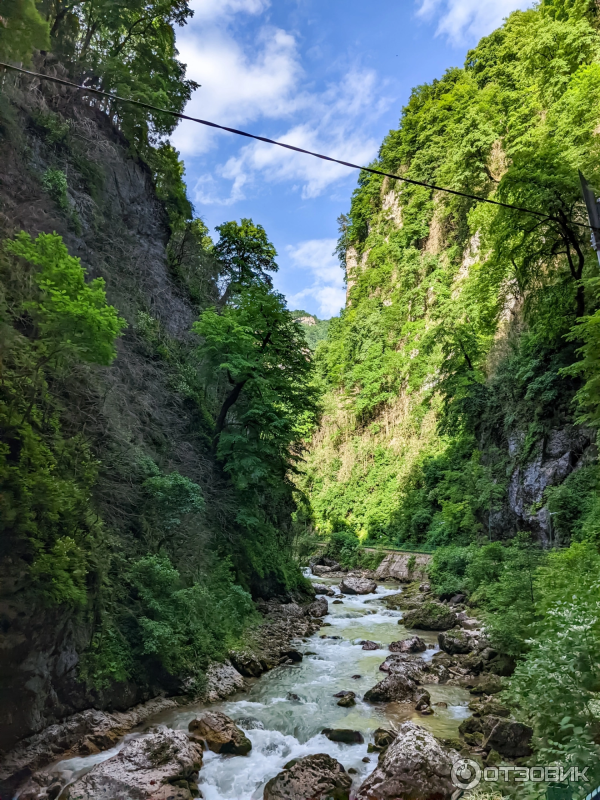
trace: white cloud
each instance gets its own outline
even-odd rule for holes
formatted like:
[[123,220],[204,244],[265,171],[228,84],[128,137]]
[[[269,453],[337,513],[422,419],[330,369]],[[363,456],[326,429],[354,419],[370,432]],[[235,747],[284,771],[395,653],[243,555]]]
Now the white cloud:
[[[373,102],[376,92],[376,74],[371,71],[352,71],[337,84],[328,87],[322,94],[297,95],[296,106],[302,109],[304,121],[291,126],[278,140],[308,150],[321,153],[360,165],[370,162],[377,153],[379,142],[366,134],[359,120],[385,108],[386,101]],[[222,177],[233,182],[230,197],[224,202],[231,203],[244,197],[244,187],[252,183],[260,175],[260,180],[276,183],[285,181],[300,184],[303,199],[313,198],[321,194],[329,185],[351,173],[347,167],[259,142],[254,142],[241,149],[238,156],[230,158],[220,171]],[[196,187],[196,202],[206,202],[200,187]]]
[[304,299],[311,297],[315,299],[319,305],[319,314],[321,318],[329,318],[338,314],[340,310],[345,304],[344,276],[336,257],[332,254],[336,245],[336,239],[329,239],[309,240],[294,246],[288,246],[287,251],[291,260],[296,267],[306,271],[312,275],[312,285],[298,293],[288,297],[288,304],[290,308],[297,308],[301,306]]
[[[360,164],[370,161],[376,154],[379,142],[366,133],[366,128],[386,106],[374,71],[353,69],[338,82],[316,92],[308,88],[295,36],[279,28],[261,24],[252,42],[236,34],[235,15],[244,12],[258,16],[268,8],[268,0],[195,0],[195,18],[178,34],[177,45],[189,77],[201,84],[186,107],[186,114],[236,128],[265,129],[256,123],[261,120],[276,120],[280,127],[282,141]],[[304,198],[316,197],[332,184],[350,173],[347,168],[256,142],[246,145],[241,140],[239,153],[224,164],[211,165],[211,175],[201,177],[196,187],[195,203],[230,205],[244,197],[244,191],[258,178],[272,182],[289,181],[299,187]],[[235,136],[183,120],[173,136],[173,142],[185,158],[206,153],[222,138]],[[217,191],[215,177],[230,182],[229,194]]]
[[269,0],[195,0],[190,4],[194,14],[194,20],[211,21],[221,17],[229,16],[238,13],[243,12],[256,15],[262,13],[270,5]]
[[[263,28],[250,53],[225,29],[218,27],[198,28],[192,24],[178,38],[178,47],[182,61],[187,64],[187,76],[201,84],[184,111],[187,115],[211,120],[230,127],[237,127],[261,117],[283,117],[294,107],[293,93],[301,72],[295,40],[293,36],[278,28]],[[212,146],[216,134],[213,130],[185,120],[178,128],[172,140],[185,157],[205,152]]]
[[489,33],[503,23],[503,19],[516,9],[524,9],[532,5],[532,0],[422,0],[417,14],[427,20],[431,19],[435,16],[439,20],[436,35],[445,35],[452,42],[457,45],[462,45],[467,41],[471,42]]

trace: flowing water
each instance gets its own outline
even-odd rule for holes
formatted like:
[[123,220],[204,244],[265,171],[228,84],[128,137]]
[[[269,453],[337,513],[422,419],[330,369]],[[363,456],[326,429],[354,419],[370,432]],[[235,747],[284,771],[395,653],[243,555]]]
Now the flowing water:
[[[220,710],[237,721],[252,742],[252,750],[247,757],[221,756],[206,752],[200,776],[200,787],[206,800],[262,800],[264,784],[278,773],[289,760],[311,754],[327,752],[347,768],[355,768],[354,788],[376,767],[377,753],[367,755],[367,746],[375,729],[411,719],[441,737],[455,737],[461,720],[470,715],[467,707],[470,697],[466,689],[434,685],[427,686],[435,713],[424,717],[407,704],[393,703],[377,706],[361,702],[363,694],[385,676],[378,668],[389,653],[386,645],[411,634],[401,625],[402,612],[387,610],[381,598],[398,592],[398,586],[381,585],[373,595],[329,597],[329,614],[324,621],[330,624],[303,642],[299,649],[305,654],[302,663],[278,667],[253,682],[249,692],[209,708]],[[202,703],[169,710],[145,723],[145,728],[158,723],[186,731],[190,721],[206,708]],[[88,771],[95,764],[118,752],[118,747],[96,756],[61,761],[54,767],[71,781]],[[366,740],[363,745],[349,745],[330,742],[321,732],[326,727],[359,730]],[[356,692],[356,706],[349,708],[339,707],[333,695],[342,689]],[[437,650],[437,635],[432,632],[418,632],[424,640],[436,646],[420,655],[429,660]],[[375,641],[382,647],[376,651],[364,651],[358,643],[364,639]],[[439,701],[447,703],[447,708],[434,705]],[[333,599],[341,599],[343,604],[333,604]],[[319,583],[334,583],[318,578]]]

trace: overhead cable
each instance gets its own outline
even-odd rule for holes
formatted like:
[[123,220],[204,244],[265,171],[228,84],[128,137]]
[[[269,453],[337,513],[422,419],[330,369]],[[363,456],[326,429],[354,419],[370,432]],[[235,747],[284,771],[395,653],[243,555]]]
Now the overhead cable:
[[[0,67],[47,81],[56,83],[82,91],[106,97],[114,101],[132,104],[145,109],[169,115],[179,119],[185,120],[276,146],[350,168],[385,177],[410,184],[501,207],[514,210],[556,222],[555,217],[538,211],[472,194],[397,175],[380,170],[355,164],[279,141],[240,130],[152,105],[141,101],[122,97],[118,95],[88,86],[77,84],[68,80],[35,72],[1,62]],[[578,222],[572,222],[571,224],[591,229],[590,225]]]

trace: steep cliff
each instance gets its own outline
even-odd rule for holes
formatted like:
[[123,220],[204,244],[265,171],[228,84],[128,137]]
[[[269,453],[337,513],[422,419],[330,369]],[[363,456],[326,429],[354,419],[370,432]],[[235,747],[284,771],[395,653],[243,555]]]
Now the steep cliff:
[[[190,213],[176,153],[166,145],[147,150],[147,160],[163,161],[161,169],[151,168],[126,139],[109,110],[71,90],[48,83],[5,75],[0,100],[0,316],[2,386],[0,462],[1,481],[0,698],[0,745],[2,749],[84,708],[122,710],[158,694],[200,690],[209,661],[223,659],[256,614],[250,596],[269,596],[303,580],[287,553],[291,490],[282,480],[273,491],[263,484],[258,502],[251,486],[240,489],[218,460],[213,444],[214,420],[206,398],[206,372],[196,352],[201,338],[190,331],[199,314],[218,299],[215,259],[201,221],[185,219]],[[116,339],[116,357],[79,358],[77,324],[92,324],[77,307],[78,298],[94,290],[99,324],[110,318],[124,329]],[[41,263],[66,269],[80,288],[55,291],[60,272],[40,278],[35,266],[38,247]],[[54,328],[38,316],[50,296],[55,309],[69,310],[73,335],[59,316]],[[53,74],[65,74],[52,56],[38,57],[35,67]],[[52,337],[62,337],[63,349],[53,350]],[[177,202],[185,211],[175,225]],[[18,238],[20,250],[3,247]],[[275,558],[269,536],[277,537]]]
[[527,531],[544,544],[568,543],[592,522],[598,484],[596,432],[584,422],[594,392],[582,388],[578,351],[587,320],[595,320],[597,260],[589,245],[577,171],[597,175],[600,138],[596,103],[600,84],[598,17],[594,2],[574,7],[544,1],[537,10],[518,12],[468,54],[464,69],[452,69],[431,84],[415,88],[398,127],[386,137],[374,166],[389,173],[533,210],[533,215],[368,174],[361,175],[348,216],[341,219],[340,244],[347,276],[347,305],[339,320],[332,320],[328,340],[316,353],[328,390],[321,428],[315,436],[301,484],[311,499],[305,513],[319,532],[344,531],[367,541],[436,546],[486,539],[510,539],[519,531]]

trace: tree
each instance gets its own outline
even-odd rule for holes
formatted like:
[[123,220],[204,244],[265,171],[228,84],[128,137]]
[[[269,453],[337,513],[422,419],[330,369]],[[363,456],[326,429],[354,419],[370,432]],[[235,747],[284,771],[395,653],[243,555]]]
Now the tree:
[[275,261],[277,254],[275,248],[269,241],[263,227],[255,224],[249,218],[243,218],[239,224],[234,221],[224,223],[216,228],[221,236],[214,248],[214,254],[221,264],[219,277],[225,287],[221,301],[222,305],[230,298],[231,294],[253,283],[263,283],[269,288],[273,285],[269,273],[278,271],[278,266]]
[[245,486],[283,476],[293,461],[289,447],[304,434],[303,426],[313,418],[316,410],[315,390],[311,388],[312,362],[301,327],[286,309],[283,296],[271,290],[262,282],[239,291],[219,315],[215,309],[206,310],[192,329],[203,339],[197,352],[204,368],[205,386],[212,394],[215,411],[213,448],[225,469],[239,485]]
[[49,25],[42,17],[36,7],[35,0],[3,0],[1,7],[0,22],[0,58],[29,63],[34,49],[46,49],[49,45]]

